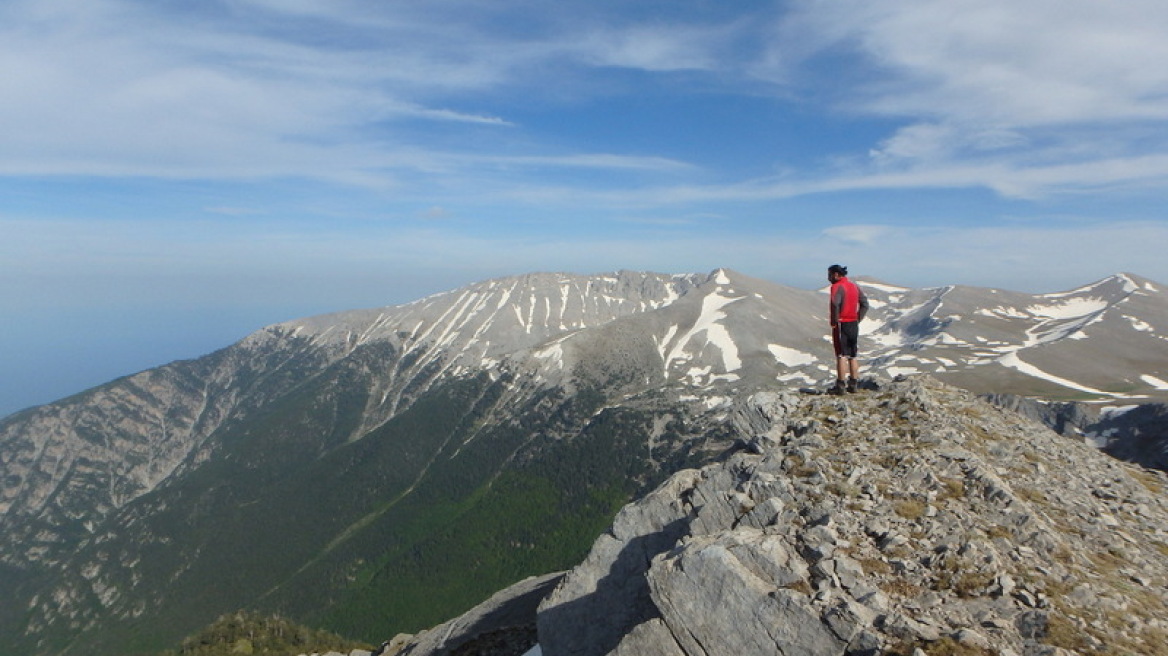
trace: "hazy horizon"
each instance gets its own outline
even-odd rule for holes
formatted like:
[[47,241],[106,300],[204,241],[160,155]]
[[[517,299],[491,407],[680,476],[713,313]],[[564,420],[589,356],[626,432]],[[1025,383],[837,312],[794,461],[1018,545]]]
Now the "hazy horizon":
[[[160,316],[142,316],[135,322],[128,322],[125,316],[105,320],[84,341],[72,342],[66,334],[69,326],[86,324],[89,331],[94,330],[93,323],[80,316],[57,323],[62,329],[60,348],[52,352],[54,358],[50,363],[12,360],[31,371],[46,366],[50,369],[70,370],[72,375],[66,380],[50,380],[40,385],[35,377],[4,388],[6,393],[0,395],[0,418],[36,406],[54,402],[119,378],[177,361],[198,358],[230,346],[253,332],[273,324],[343,311],[403,305],[435,292],[450,291],[460,286],[456,286],[389,303],[359,303],[344,307],[313,307],[307,303],[299,313],[293,308],[263,307],[237,310],[232,316],[218,316],[212,331],[204,327],[200,308],[174,309]],[[1057,293],[1088,285],[1097,280],[1092,280],[1062,289],[1042,290],[1036,293]],[[7,408],[3,403],[10,399],[33,399],[17,407]],[[136,330],[130,335],[121,331],[129,324]],[[703,271],[670,271],[661,273],[707,273]],[[804,289],[820,289],[823,284],[808,284]],[[879,277],[851,271],[855,277]],[[901,284],[894,280],[882,280],[891,284]],[[1006,288],[1012,291],[1032,291]]]
[[472,0],[372,4],[343,0],[215,0],[192,4],[112,0],[13,0],[0,7],[0,120],[0,299],[6,339],[0,353],[0,416],[169,361],[204,355],[268,324],[320,313],[397,304],[489,278],[539,271],[593,273],[625,269],[679,273],[728,268],[786,285],[815,288],[827,263],[842,262],[861,274],[912,287],[960,284],[1037,292],[1061,292],[1123,271],[1168,282],[1168,216],[1168,5],[1153,0],[1107,3],[1082,0],[791,3],[476,2]]

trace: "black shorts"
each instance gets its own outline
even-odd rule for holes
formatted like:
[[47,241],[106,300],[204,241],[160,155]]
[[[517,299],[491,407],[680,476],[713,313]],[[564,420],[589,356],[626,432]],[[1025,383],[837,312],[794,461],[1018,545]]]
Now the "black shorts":
[[858,351],[859,322],[840,322],[832,332],[834,350],[837,357],[842,357],[857,358]]

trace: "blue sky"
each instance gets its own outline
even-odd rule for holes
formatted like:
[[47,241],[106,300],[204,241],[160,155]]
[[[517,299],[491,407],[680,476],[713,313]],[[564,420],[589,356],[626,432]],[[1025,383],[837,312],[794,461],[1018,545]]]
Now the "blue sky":
[[208,353],[270,323],[323,312],[396,304],[482,279],[534,271],[599,272],[620,269],[699,273],[723,266],[792,286],[815,288],[829,262],[909,287],[962,284],[1058,292],[1125,270],[1168,283],[1168,4],[1160,0],[838,0],[767,2],[558,0],[385,2],[334,0],[86,0],[6,0],[0,7],[0,302],[0,415],[166,362]]

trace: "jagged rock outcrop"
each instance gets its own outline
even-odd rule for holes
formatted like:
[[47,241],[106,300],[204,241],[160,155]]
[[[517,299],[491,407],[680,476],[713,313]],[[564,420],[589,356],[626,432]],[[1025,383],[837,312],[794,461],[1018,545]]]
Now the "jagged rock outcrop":
[[737,425],[754,433],[746,447],[715,466],[679,472],[646,497],[624,508],[587,557],[540,606],[539,642],[545,656],[619,654],[662,656],[810,654],[947,653],[1030,655],[1064,653],[1164,653],[1168,638],[1168,479],[1163,474],[1121,463],[1028,420],[925,376],[845,398],[758,392],[738,408]]
[[461,616],[415,636],[404,637],[386,644],[382,653],[388,656],[445,656],[456,654],[483,656],[493,656],[527,652],[536,642],[536,610],[540,602],[563,578],[563,572],[527,578],[498,593]]
[[1100,419],[1100,412],[1098,406],[1075,402],[1050,402],[1039,399],[1009,394],[989,394],[984,397],[990,402],[1013,411],[1025,417],[1042,423],[1059,433],[1065,435],[1081,435]]
[[1054,402],[1008,394],[990,394],[985,397],[991,402],[1043,423],[1063,435],[1086,441],[1119,459],[1168,472],[1168,403],[1144,403],[1136,405],[1108,406],[1078,402]]
[[1106,452],[1119,459],[1168,472],[1168,403],[1149,403],[1112,412],[1103,413],[1098,422],[1088,428],[1088,437]]

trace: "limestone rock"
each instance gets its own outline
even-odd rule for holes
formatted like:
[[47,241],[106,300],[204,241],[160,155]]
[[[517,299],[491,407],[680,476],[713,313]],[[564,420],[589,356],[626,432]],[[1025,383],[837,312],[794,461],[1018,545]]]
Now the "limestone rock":
[[893,382],[849,397],[755,395],[731,416],[749,445],[714,465],[677,474],[653,492],[624,508],[587,557],[539,607],[539,641],[545,656],[764,654],[846,656],[887,652],[928,653],[946,643],[961,649],[1018,656],[1079,653],[1106,648],[1129,653],[1157,653],[1168,631],[1168,476],[1113,460],[1080,441],[1070,440],[1033,421],[925,376]]
[[535,644],[536,609],[540,601],[562,579],[563,573],[528,578],[498,593],[461,616],[411,638],[396,653],[402,656],[444,656],[455,653],[496,654],[521,654]]

